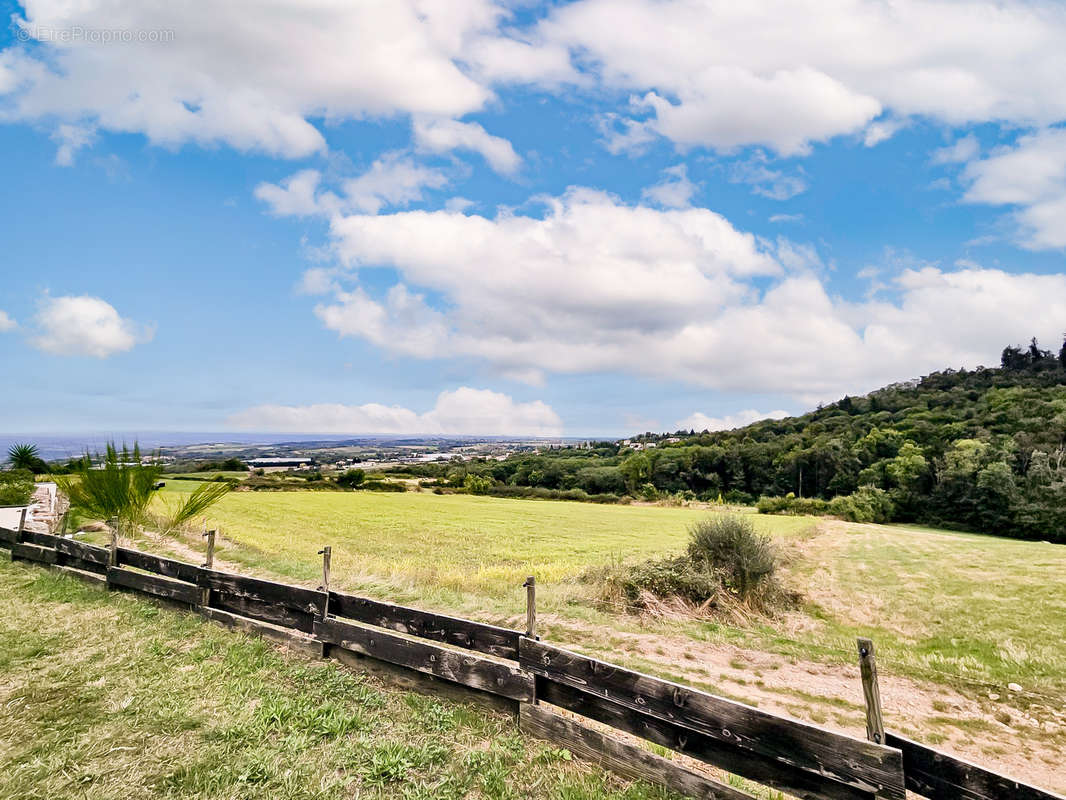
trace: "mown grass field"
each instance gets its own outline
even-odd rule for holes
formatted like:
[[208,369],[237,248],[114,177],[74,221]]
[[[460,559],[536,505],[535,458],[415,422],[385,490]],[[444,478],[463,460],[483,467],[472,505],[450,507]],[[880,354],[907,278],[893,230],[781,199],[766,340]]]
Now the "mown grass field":
[[[218,556],[242,567],[311,582],[319,579],[319,548],[332,545],[334,585],[491,621],[517,624],[524,611],[523,579],[534,574],[539,582],[538,602],[547,630],[558,638],[608,652],[619,643],[612,633],[639,630],[752,647],[794,658],[852,664],[855,635],[872,635],[878,640],[887,670],[943,681],[1016,682],[1064,697],[1066,688],[1066,548],[1047,544],[899,526],[822,523],[812,518],[750,515],[751,522],[778,542],[785,561],[784,579],[804,596],[803,608],[778,620],[758,620],[748,626],[671,619],[652,624],[594,604],[595,587],[580,578],[589,570],[615,560],[633,560],[678,552],[685,544],[689,525],[711,511],[651,506],[605,506],[583,503],[412,493],[242,492],[228,496],[210,512],[209,524],[222,530]],[[167,491],[188,491],[195,484],[174,482]]]
[[543,798],[553,800],[667,800],[672,796],[656,788],[624,782],[596,768],[570,760],[566,752],[521,736],[510,716],[394,689],[330,662],[314,661],[141,598],[105,592],[35,566],[0,561],[0,594],[5,608],[0,628],[0,799],[13,800],[196,798],[206,800],[398,798],[416,800]]

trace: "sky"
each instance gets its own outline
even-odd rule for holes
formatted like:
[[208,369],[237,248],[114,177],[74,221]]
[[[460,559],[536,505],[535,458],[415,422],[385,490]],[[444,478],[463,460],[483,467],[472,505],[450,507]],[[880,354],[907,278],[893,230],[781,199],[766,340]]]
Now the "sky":
[[539,3],[522,0],[220,0],[208,6],[135,0],[0,0],[0,234],[0,433],[104,430],[506,434],[620,436],[648,430],[719,429],[791,413],[939,369],[995,365],[1003,346],[1033,338],[1057,352],[1066,328],[1066,8],[1058,2],[599,0]]

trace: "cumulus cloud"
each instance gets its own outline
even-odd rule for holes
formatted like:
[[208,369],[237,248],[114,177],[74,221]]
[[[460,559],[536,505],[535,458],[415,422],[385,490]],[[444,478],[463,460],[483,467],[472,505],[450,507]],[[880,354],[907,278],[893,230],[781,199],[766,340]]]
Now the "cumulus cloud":
[[17,322],[6,312],[0,309],[0,333],[11,331],[17,327]]
[[[815,248],[788,240],[766,241],[739,230],[706,208],[662,209],[627,205],[605,193],[575,187],[560,197],[544,198],[546,214],[526,216],[503,210],[493,218],[443,211],[337,216],[331,222],[331,247],[341,266],[327,295],[314,309],[323,324],[343,337],[361,338],[389,351],[423,358],[474,357],[509,375],[523,375],[534,383],[546,374],[604,372],[645,375],[719,389],[784,393],[806,402],[825,400],[938,368],[993,362],[1004,342],[1036,336],[1049,341],[1057,337],[1066,314],[1066,275],[1013,274],[972,265],[945,270],[932,265],[893,265],[880,279],[884,291],[859,303],[842,299],[829,289]],[[394,269],[399,280],[381,297],[357,282],[360,270]]]
[[684,429],[700,431],[719,431],[736,429],[764,419],[782,419],[789,416],[789,413],[783,410],[760,412],[753,409],[748,409],[721,417],[712,417],[700,412],[696,412],[676,423],[678,429]]
[[663,180],[659,183],[643,190],[642,197],[658,205],[669,208],[685,208],[691,204],[691,200],[697,189],[697,185],[688,179],[686,164],[679,164],[663,170]]
[[433,153],[443,153],[455,150],[468,150],[480,153],[495,171],[507,175],[515,173],[521,165],[522,161],[508,140],[488,133],[480,124],[443,119],[416,119],[413,128],[416,145],[420,150]]
[[131,350],[136,344],[150,340],[154,331],[120,316],[114,307],[102,299],[85,295],[79,296],[45,297],[35,318],[37,330],[30,342],[40,350],[55,355],[106,358],[117,353]]
[[[356,3],[279,0],[266,6],[239,0],[212,3],[209,11],[179,3],[144,3],[137,0],[88,0],[74,4],[57,0],[33,0],[16,21],[32,45],[11,47],[0,53],[0,91],[8,93],[9,118],[51,121],[85,130],[94,128],[143,134],[156,143],[174,147],[186,142],[227,145],[295,159],[326,149],[324,138],[310,119],[337,120],[403,114],[455,117],[480,109],[493,97],[492,80],[557,81],[572,73],[565,47],[508,38],[500,29],[510,12],[496,0],[370,0]],[[104,21],[108,30],[129,31],[136,40],[119,42],[86,36],[58,41],[55,32],[98,31]],[[79,142],[67,136],[60,146],[60,161],[72,156]]]
[[262,183],[255,188],[254,196],[268,205],[271,213],[278,216],[328,216],[344,212],[376,213],[387,207],[401,207],[423,200],[427,190],[444,188],[449,182],[448,176],[441,170],[421,164],[400,151],[391,151],[378,158],[364,173],[341,182],[338,193],[322,188],[323,178],[321,171],[313,169],[302,170],[282,180],[280,184]]
[[935,164],[953,164],[969,162],[978,156],[980,149],[980,143],[972,133],[958,139],[950,145],[934,152],[931,161]]
[[550,406],[541,401],[517,402],[510,396],[489,390],[462,387],[453,391],[441,392],[431,410],[421,413],[399,406],[387,406],[373,403],[364,405],[320,404],[303,406],[259,405],[235,414],[227,420],[227,425],[236,429],[276,432],[413,434],[494,435],[528,435],[554,437],[562,433],[562,421]]
[[1066,168],[1066,128],[1053,128],[1020,137],[1014,146],[1000,149],[986,158],[970,162],[962,176],[969,186],[963,198],[966,202],[994,205],[1011,205],[1019,207],[1011,215],[1016,226],[1015,237],[1020,244],[1031,249],[1066,249]]
[[1005,121],[1023,124],[1045,124],[1066,118],[1066,86],[1060,78],[1066,69],[1066,11],[1060,3],[910,0],[887,3],[864,0],[777,2],[762,0],[740,4],[683,0],[582,0],[559,6],[537,29],[546,41],[567,46],[604,87],[641,94],[644,116],[633,113],[634,127],[615,125],[638,139],[654,132],[684,146],[702,145],[723,149],[755,144],[789,155],[806,153],[812,144],[840,135],[862,135],[869,146],[891,136],[909,116],[925,116],[951,125]]

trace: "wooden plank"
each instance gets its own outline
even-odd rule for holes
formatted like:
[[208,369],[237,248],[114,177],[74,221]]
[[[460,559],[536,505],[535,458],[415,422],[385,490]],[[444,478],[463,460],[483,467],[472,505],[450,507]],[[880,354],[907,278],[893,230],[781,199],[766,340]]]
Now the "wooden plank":
[[840,783],[830,777],[792,766],[788,762],[734,746],[689,728],[633,710],[625,706],[538,675],[535,683],[537,702],[547,702],[726,770],[806,800],[874,800],[877,796],[872,788],[864,790]]
[[311,589],[228,573],[205,569],[201,569],[198,574],[197,583],[201,587],[264,603],[274,604],[313,615],[321,615],[325,604],[325,593]]
[[23,530],[21,534],[21,542],[34,544],[43,547],[54,548],[57,541],[60,537],[51,534],[27,530]]
[[489,659],[484,657],[402,637],[388,632],[331,618],[315,622],[314,631],[319,639],[346,649],[500,696],[528,702],[533,700],[533,677],[514,666]]
[[389,686],[434,697],[443,701],[468,704],[473,703],[496,712],[512,715],[517,719],[520,702],[442,679],[430,674],[400,666],[335,645],[323,643],[325,656],[356,671],[374,676]]
[[142,570],[189,583],[196,583],[200,568],[196,565],[143,552],[134,549],[119,547],[117,551],[117,561],[119,566],[127,566]]
[[195,585],[183,582],[159,575],[148,574],[114,567],[109,567],[107,571],[107,582],[109,586],[132,590],[173,601],[191,605],[195,604],[198,598],[198,590]]
[[899,748],[903,754],[907,789],[932,800],[1001,800],[1006,797],[1015,800],[1066,800],[1062,795],[1026,784],[1016,779],[997,774],[972,763],[925,746],[901,736],[886,731],[886,740],[890,746]]
[[23,560],[54,565],[57,561],[57,554],[54,549],[31,543],[22,542],[16,543],[11,547],[11,560]]
[[240,631],[270,639],[312,657],[323,657],[323,644],[312,636],[265,622],[251,619],[214,608],[201,607],[196,610],[206,618]]
[[330,592],[330,612],[336,616],[349,618],[367,624],[392,630],[425,639],[436,641],[506,659],[517,660],[520,632],[486,624],[342,593]]
[[89,584],[103,588],[107,586],[106,574],[88,571],[72,566],[54,565],[49,568],[62,574],[75,578]]
[[19,534],[17,530],[8,529],[0,526],[0,546],[8,548],[19,541]]
[[108,549],[61,537],[57,540],[55,548],[58,554],[58,564],[101,574],[106,573],[109,557]]
[[752,800],[752,795],[635,746],[606,735],[553,712],[540,705],[522,704],[520,711],[520,727],[523,732],[566,748],[579,757],[598,764],[625,777],[664,786],[685,796],[710,800]]
[[[215,608],[252,619],[309,634],[313,631],[314,615],[304,611],[293,609],[278,603],[260,600],[240,594],[217,590],[211,590],[209,600],[211,608]],[[203,598],[198,592],[198,602]]]
[[520,648],[520,662],[523,667],[546,678],[648,715],[688,728],[729,747],[779,761],[788,766],[878,797],[905,800],[902,756],[897,750],[769,713],[688,687],[625,669],[523,637]]

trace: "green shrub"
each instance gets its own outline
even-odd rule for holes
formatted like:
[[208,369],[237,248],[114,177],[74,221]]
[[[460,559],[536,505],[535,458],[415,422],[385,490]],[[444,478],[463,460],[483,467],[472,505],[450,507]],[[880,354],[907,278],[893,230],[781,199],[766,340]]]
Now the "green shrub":
[[772,543],[769,538],[756,532],[749,521],[737,516],[721,515],[702,520],[695,524],[691,530],[687,554],[692,564],[703,564],[726,575],[728,584],[744,599],[748,598],[758,587],[761,582],[772,576],[776,568],[776,558]]
[[690,603],[700,605],[715,597],[721,588],[720,577],[703,565],[694,565],[685,555],[672,558],[647,561],[612,574],[608,579],[612,584],[610,594],[620,594],[628,606],[639,606],[643,604],[642,593],[647,592],[660,599],[680,598]]
[[467,492],[477,495],[487,495],[493,486],[494,482],[492,477],[472,474],[468,474],[463,482],[463,487]]
[[769,539],[757,533],[749,521],[733,516],[717,515],[697,523],[690,531],[690,541],[684,554],[671,558],[650,560],[634,565],[610,565],[600,573],[590,573],[590,577],[602,583],[602,599],[607,603],[623,602],[628,606],[648,608],[655,605],[649,595],[670,605],[670,601],[681,600],[685,606],[702,608],[736,609],[738,600],[767,611],[776,603],[786,598],[774,579],[776,555]]
[[11,505],[25,505],[29,503],[34,490],[34,474],[27,469],[16,469],[5,472],[0,472],[0,506]]
[[347,488],[356,488],[363,484],[366,478],[366,474],[364,470],[356,468],[347,470],[336,478],[336,483],[340,486]]
[[868,522],[875,523],[886,522],[892,519],[895,509],[894,505],[887,492],[879,488],[865,485],[849,496],[838,496],[828,503],[828,513],[853,522]]

